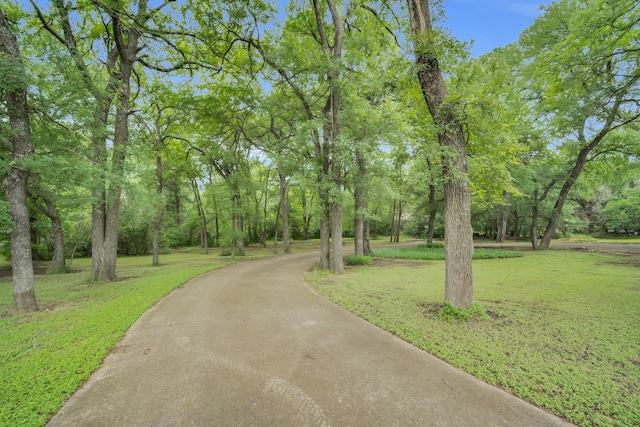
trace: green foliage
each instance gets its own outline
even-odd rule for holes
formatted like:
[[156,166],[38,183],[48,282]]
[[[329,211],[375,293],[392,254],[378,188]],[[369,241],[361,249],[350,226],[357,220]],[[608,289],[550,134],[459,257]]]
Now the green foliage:
[[632,188],[625,191],[619,198],[609,201],[600,214],[600,216],[606,230],[610,230],[615,233],[623,233],[640,229],[640,188]]
[[363,256],[349,255],[351,256],[347,256],[344,258],[346,265],[357,266],[370,265],[371,263],[371,257],[369,256]]
[[490,319],[482,305],[478,303],[475,303],[466,309],[462,309],[456,308],[448,302],[446,300],[443,306],[438,312],[438,315],[442,320],[451,321],[463,320],[464,321],[474,318],[481,320],[488,320]]
[[306,279],[315,290],[359,316],[469,373],[581,426],[640,426],[640,337],[637,332],[640,328],[638,268],[630,257],[553,250],[540,252],[526,252],[525,256],[501,261],[498,269],[493,261],[474,261],[474,294],[491,320],[481,321],[443,321],[440,315],[444,293],[445,263],[435,262],[405,267],[353,270],[349,275],[326,277],[313,272],[307,273]]
[[[415,260],[445,260],[445,255],[444,246],[438,242],[433,244],[422,244],[416,247],[397,247],[377,248],[370,254],[374,257],[383,258],[408,259]],[[522,257],[521,251],[512,251],[493,249],[474,249],[473,259],[486,259],[505,258]]]
[[23,426],[43,425],[100,364],[109,350],[113,348],[133,322],[145,311],[166,294],[195,276],[227,264],[227,261],[193,252],[165,255],[162,266],[152,268],[149,257],[119,258],[119,275],[127,279],[111,283],[87,283],[85,279],[90,269],[90,259],[77,260],[76,264],[80,269],[68,274],[36,276],[36,285],[41,311],[27,315],[11,316],[12,300],[10,277],[1,278],[0,286],[0,425]]

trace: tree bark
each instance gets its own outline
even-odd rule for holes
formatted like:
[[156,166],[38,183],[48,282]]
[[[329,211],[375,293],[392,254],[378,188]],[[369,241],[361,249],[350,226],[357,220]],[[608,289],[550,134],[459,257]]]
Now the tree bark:
[[307,210],[307,206],[306,191],[304,188],[301,188],[301,193],[302,215],[302,219],[303,225],[302,236],[303,240],[309,240],[309,229],[311,217]]
[[365,225],[367,210],[367,197],[366,188],[368,184],[367,178],[366,161],[361,150],[355,149],[356,167],[356,180],[354,186],[354,248],[356,257],[365,255]]
[[434,232],[435,226],[435,221],[437,213],[435,207],[435,197],[436,189],[434,184],[429,184],[429,201],[430,211],[428,220],[427,241],[428,245],[433,243]]
[[394,241],[395,229],[395,221],[396,215],[397,201],[394,197],[393,204],[391,211],[391,215],[392,215],[390,228],[389,233],[389,243],[393,243]]
[[286,178],[283,172],[280,169],[278,172],[280,189],[279,187],[280,197],[280,208],[282,215],[282,223],[283,233],[282,237],[283,239],[284,253],[290,253],[290,242],[289,223],[288,210],[287,189],[287,185]]
[[[582,146],[574,165],[563,185],[556,200],[550,219],[540,244],[540,248],[548,248],[559,222],[563,207],[568,195],[581,173],[587,161],[589,155],[602,141],[608,133],[612,130],[612,126],[617,118],[619,110],[627,95],[624,91],[616,93],[615,100],[609,112],[606,120],[599,132],[588,143],[585,137],[585,129],[587,126],[587,120],[582,124],[583,128],[578,129],[578,141]],[[629,85],[633,84],[637,79],[636,77]]]
[[464,134],[460,121],[453,106],[445,103],[448,96],[447,88],[439,68],[439,63],[434,53],[436,49],[432,45],[433,33],[428,0],[407,0],[416,59],[418,79],[427,105],[435,123],[439,130],[438,135],[440,145],[448,149],[443,159],[443,168],[445,207],[444,221],[445,225],[445,253],[446,259],[445,300],[456,308],[468,308],[473,302],[473,286],[472,265],[473,239],[471,223],[470,194],[467,179],[467,164]]
[[9,205],[9,213],[14,223],[10,238],[12,270],[14,307],[20,313],[34,312],[38,309],[36,300],[31,248],[29,210],[27,204],[27,182],[29,173],[23,162],[33,155],[33,148],[30,131],[26,86],[27,82],[26,75],[23,67],[17,40],[0,8],[0,51],[3,55],[3,67],[12,68],[5,77],[7,81],[3,82],[6,105],[9,120],[12,161],[10,163],[11,168],[3,183],[6,199]]
[[159,265],[160,243],[160,231],[162,222],[164,206],[163,197],[162,199],[163,194],[162,161],[161,142],[160,138],[156,138],[156,141],[154,142],[156,159],[156,193],[158,197],[158,205],[156,213],[156,217],[154,223],[154,227],[152,243],[152,250],[153,256],[152,261],[152,265],[155,266]]
[[503,190],[503,196],[505,203],[499,213],[498,219],[497,230],[496,243],[503,243],[505,240],[507,232],[507,225],[509,212],[510,208],[509,202],[510,194]]
[[32,191],[28,191],[28,195],[37,209],[46,216],[48,217],[51,222],[54,241],[54,247],[52,263],[52,271],[61,272],[65,271],[65,242],[63,229],[58,210],[54,200],[43,188],[36,184],[32,187]]
[[208,254],[208,241],[207,222],[206,217],[197,183],[195,179],[191,179],[192,188],[194,192],[194,196],[196,200],[196,204],[200,225],[200,243],[203,250],[205,254]]

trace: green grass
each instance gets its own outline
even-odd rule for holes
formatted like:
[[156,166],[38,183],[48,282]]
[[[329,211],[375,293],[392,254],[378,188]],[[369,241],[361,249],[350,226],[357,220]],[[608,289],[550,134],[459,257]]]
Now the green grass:
[[[445,260],[445,254],[444,247],[440,244],[436,244],[431,245],[423,244],[417,246],[405,247],[395,247],[377,248],[371,252],[372,257],[377,258],[407,259],[414,260]],[[523,254],[518,251],[512,251],[493,249],[474,249],[473,259],[482,259],[505,258],[519,257]]]
[[316,291],[361,317],[481,379],[506,390],[579,425],[586,426],[640,426],[640,271],[637,260],[620,256],[551,250],[525,253],[524,257],[501,260],[474,260],[474,282],[475,300],[485,308],[490,320],[446,321],[440,315],[444,294],[444,261],[415,263],[410,266],[381,268],[368,266],[349,269],[344,275],[334,276],[319,272],[308,273],[307,280]]
[[[99,365],[109,350],[113,348],[139,316],[165,295],[193,277],[231,263],[231,258],[220,258],[218,249],[211,249],[209,255],[202,254],[200,249],[179,251],[160,257],[161,266],[151,267],[151,256],[118,258],[118,276],[122,279],[112,283],[88,282],[90,259],[76,259],[73,265],[74,273],[60,275],[36,275],[36,293],[40,310],[34,314],[16,315],[12,314],[12,288],[11,277],[0,278],[0,426],[42,426],[84,382]],[[273,254],[270,250],[252,248],[242,260]]]

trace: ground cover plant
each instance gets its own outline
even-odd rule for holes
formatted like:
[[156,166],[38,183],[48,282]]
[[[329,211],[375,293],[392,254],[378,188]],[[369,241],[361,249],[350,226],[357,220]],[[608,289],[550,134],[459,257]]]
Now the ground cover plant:
[[[0,426],[34,426],[43,425],[100,364],[108,351],[114,347],[134,321],[158,300],[193,277],[233,262],[229,257],[220,257],[218,249],[205,256],[199,248],[179,251],[161,256],[161,266],[151,268],[151,256],[118,258],[118,273],[120,280],[110,283],[88,282],[91,259],[74,260],[74,272],[69,274],[36,275],[36,291],[41,311],[24,315],[12,315],[12,277],[6,274],[0,278]],[[272,254],[270,249],[251,248],[243,259],[249,259]]]
[[570,251],[527,251],[523,257],[500,260],[479,260],[474,262],[474,283],[475,299],[486,311],[486,321],[477,315],[466,321],[446,321],[440,315],[444,294],[444,261],[416,262],[396,261],[400,266],[387,262],[384,268],[373,266],[350,267],[344,275],[336,276],[317,271],[309,272],[306,279],[317,292],[365,319],[467,372],[581,426],[640,426],[640,313],[640,270],[632,257]]
[[[445,260],[445,252],[442,243],[434,243],[432,244],[421,244],[417,246],[376,248],[371,255],[375,258],[410,259],[411,260]],[[473,259],[480,259],[505,258],[519,257],[523,254],[519,251],[492,249],[477,249],[474,250]]]

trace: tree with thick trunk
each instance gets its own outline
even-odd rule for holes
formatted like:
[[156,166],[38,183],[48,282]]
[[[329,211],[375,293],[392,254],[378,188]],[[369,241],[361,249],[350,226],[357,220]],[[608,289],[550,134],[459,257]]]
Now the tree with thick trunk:
[[2,183],[9,206],[9,213],[14,224],[10,239],[14,305],[16,310],[21,313],[37,311],[30,237],[30,218],[27,203],[27,182],[29,175],[25,161],[33,155],[27,100],[27,80],[17,41],[1,8],[0,10],[0,58],[4,74],[3,90],[10,127],[10,134],[8,138],[11,147],[12,159],[9,172]]
[[448,91],[439,67],[438,58],[434,55],[437,50],[433,44],[434,37],[428,0],[408,0],[408,8],[414,45],[418,79],[428,108],[438,130],[439,144],[447,150],[443,158],[443,165],[445,208],[444,214],[446,267],[445,300],[457,308],[468,308],[473,302],[473,286],[472,267],[473,239],[471,223],[470,194],[467,178],[467,166],[466,149],[463,128],[454,106],[447,103]]

